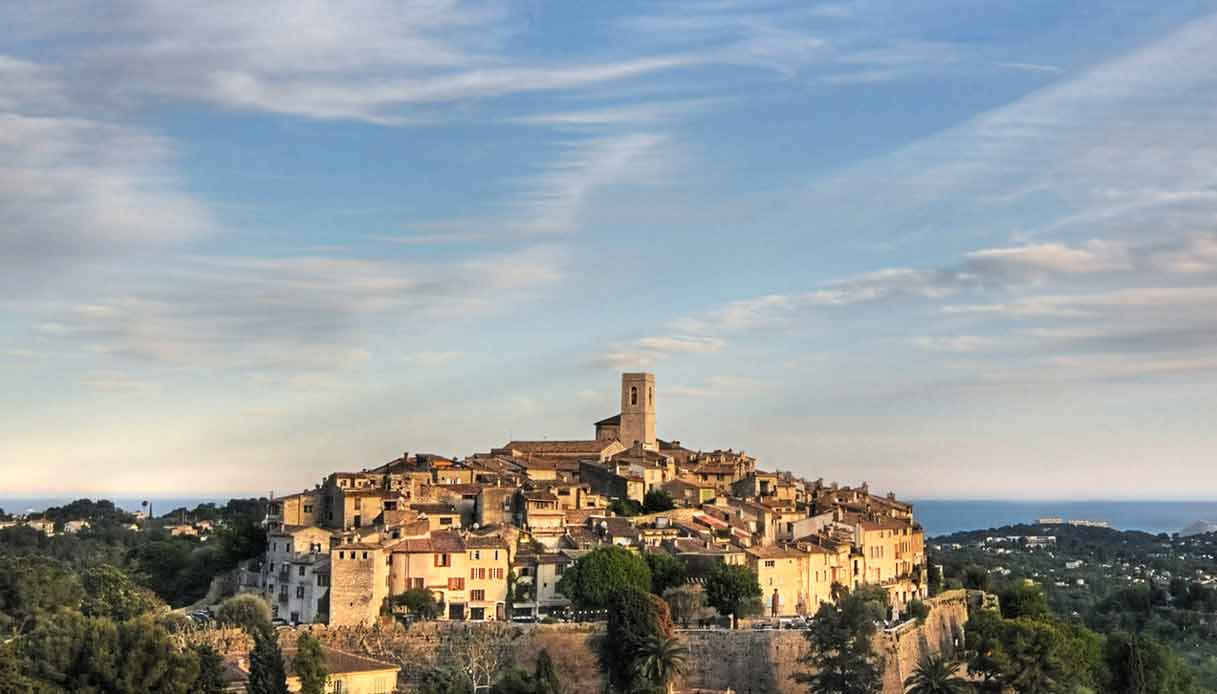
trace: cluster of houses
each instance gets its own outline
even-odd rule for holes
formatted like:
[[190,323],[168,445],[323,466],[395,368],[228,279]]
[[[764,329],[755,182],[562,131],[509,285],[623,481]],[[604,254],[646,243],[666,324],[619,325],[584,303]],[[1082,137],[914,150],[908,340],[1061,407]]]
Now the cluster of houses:
[[[556,589],[564,569],[597,547],[614,545],[639,553],[668,553],[692,564],[714,562],[748,565],[756,571],[766,609],[775,616],[809,615],[833,598],[833,585],[852,587],[867,582],[885,587],[897,609],[926,594],[924,535],[911,506],[892,495],[873,495],[865,484],[851,488],[758,469],[756,459],[738,450],[699,451],[655,436],[655,376],[629,372],[622,377],[621,413],[595,423],[595,437],[585,440],[511,441],[498,448],[461,459],[426,453],[408,454],[373,468],[330,474],[315,488],[272,500],[268,520],[268,551],[260,566],[243,576],[241,589],[263,594],[278,617],[293,623],[326,622],[332,625],[370,624],[391,608],[392,598],[419,587],[430,592],[441,608],[440,619],[486,621],[530,614],[535,619],[567,611],[571,602]],[[630,517],[613,512],[639,505],[658,490],[667,494],[674,508]]]

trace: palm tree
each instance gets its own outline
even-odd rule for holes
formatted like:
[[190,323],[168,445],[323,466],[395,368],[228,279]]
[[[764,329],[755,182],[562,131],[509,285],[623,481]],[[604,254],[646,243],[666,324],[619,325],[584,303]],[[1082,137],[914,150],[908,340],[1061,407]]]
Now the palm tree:
[[961,664],[940,657],[929,655],[918,665],[912,674],[904,682],[907,694],[967,694],[974,691],[970,683],[957,674]]
[[647,639],[636,652],[635,672],[640,678],[662,685],[668,694],[672,694],[675,679],[686,671],[688,656],[688,650],[677,637],[656,635]]

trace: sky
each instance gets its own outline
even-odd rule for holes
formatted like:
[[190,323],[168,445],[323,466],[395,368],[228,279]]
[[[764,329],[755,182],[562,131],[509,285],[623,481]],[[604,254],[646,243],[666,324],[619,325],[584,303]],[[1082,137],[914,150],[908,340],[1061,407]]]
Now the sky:
[[617,412],[621,371],[656,373],[659,436],[699,449],[745,449],[765,467],[923,498],[1217,499],[1217,3],[928,0],[832,2],[358,2],[171,3],[120,0],[0,6],[0,496],[289,494],[333,471],[369,468],[411,450],[463,456],[521,438],[590,438],[594,421]]

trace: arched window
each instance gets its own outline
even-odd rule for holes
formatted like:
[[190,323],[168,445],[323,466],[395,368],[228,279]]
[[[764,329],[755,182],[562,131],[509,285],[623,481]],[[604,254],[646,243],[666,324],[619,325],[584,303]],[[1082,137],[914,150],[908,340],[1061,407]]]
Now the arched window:
[[630,394],[630,404],[635,407],[638,403],[638,394],[637,387],[631,387]]
[[654,404],[654,392],[653,387],[648,389],[648,405],[653,406]]

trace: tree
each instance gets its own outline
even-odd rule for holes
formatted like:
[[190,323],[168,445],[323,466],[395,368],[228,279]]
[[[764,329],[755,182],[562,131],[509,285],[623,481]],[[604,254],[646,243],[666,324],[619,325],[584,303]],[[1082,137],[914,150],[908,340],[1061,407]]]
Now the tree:
[[225,685],[223,657],[212,647],[206,643],[195,648],[195,654],[198,660],[199,668],[199,673],[190,691],[194,694],[222,694]]
[[873,640],[877,630],[876,623],[884,618],[887,607],[887,594],[880,588],[863,586],[853,592],[843,591],[837,601],[837,605],[823,604],[805,634],[811,647],[802,661],[813,668],[813,674],[802,673],[796,674],[796,681],[808,684],[811,694],[876,694],[882,691],[883,677],[883,662],[879,654],[875,652]]
[[293,660],[293,669],[295,673],[301,680],[301,694],[324,694],[326,683],[329,673],[324,651],[319,640],[310,634],[305,633],[298,639],[296,654]]
[[599,548],[582,557],[565,570],[556,588],[582,609],[607,609],[614,592],[632,587],[649,592],[651,588],[651,575],[646,560],[620,547],[613,546]]
[[685,673],[688,657],[688,648],[675,636],[654,635],[646,640],[636,652],[635,672],[643,679],[661,685],[667,694],[672,694],[676,678]]
[[134,694],[145,692],[160,694],[190,694],[190,684],[197,679],[199,672],[199,661],[193,651],[180,649],[169,636],[168,632],[149,617],[143,617],[118,624],[118,662],[115,692]]
[[962,579],[963,587],[968,589],[983,590],[988,590],[989,586],[989,576],[988,572],[984,567],[976,565],[968,565],[963,571]]
[[906,678],[903,684],[906,689],[906,694],[967,694],[972,691],[972,686],[968,681],[957,674],[961,663],[949,661],[945,658],[929,655],[919,663],[910,676]]
[[633,499],[626,499],[618,498],[612,500],[607,508],[609,511],[618,516],[625,517],[630,517],[640,515],[643,511],[643,506]]
[[430,590],[423,588],[412,588],[394,598],[394,602],[405,607],[409,612],[425,620],[433,619],[439,615],[441,611],[439,604]]
[[117,621],[123,621],[135,618],[147,613],[165,608],[165,603],[152,591],[138,585],[124,572],[112,566],[104,565],[87,569],[79,574],[84,593],[80,609],[86,617],[108,617]]
[[423,673],[419,688],[419,694],[473,694],[474,689],[467,675],[450,666],[429,669]]
[[732,628],[738,628],[738,616],[748,602],[761,597],[762,592],[755,572],[747,566],[716,563],[707,576],[705,586],[705,594],[707,603],[718,610],[720,614],[732,616]]
[[535,683],[527,671],[519,667],[513,667],[503,673],[490,689],[491,694],[535,694]]
[[628,587],[615,592],[609,610],[606,636],[602,643],[602,663],[610,684],[619,691],[633,691],[642,681],[635,667],[639,651],[650,640],[656,638],[669,638],[674,633],[669,611],[665,602],[647,591],[634,587]]
[[669,607],[673,620],[685,627],[689,626],[690,622],[701,619],[707,611],[704,592],[701,586],[694,584],[686,584],[663,591],[663,597]]
[[1198,691],[1194,680],[1178,657],[1157,641],[1147,636],[1118,632],[1108,635],[1102,657],[1105,665],[1105,686],[1103,691],[1113,694],[1190,694]]
[[543,648],[537,655],[533,680],[534,694],[561,694],[562,688],[554,663],[547,649]]
[[1083,627],[1027,618],[1007,620],[990,611],[983,610],[969,618],[967,625],[967,648],[970,653],[969,670],[983,678],[986,689],[998,691],[1005,687],[1021,694],[1038,694],[1061,691],[1071,691],[1077,687],[1093,687],[1099,667],[1101,637]]
[[937,564],[930,562],[927,567],[927,585],[930,597],[938,595],[943,591],[944,587],[943,577],[941,567]]
[[685,562],[679,558],[663,552],[648,552],[645,557],[651,576],[651,591],[657,595],[663,595],[668,589],[684,584],[687,576],[687,567]]
[[674,508],[675,504],[670,494],[665,490],[658,488],[653,488],[644,495],[643,506],[643,511],[648,514],[670,510]]
[[271,611],[265,600],[254,594],[247,593],[234,596],[225,600],[217,610],[216,617],[221,624],[240,627],[252,636],[260,634],[270,634],[273,630],[271,624]]
[[61,562],[37,556],[9,557],[0,557],[0,628],[10,636],[24,634],[34,629],[40,620],[63,608],[74,609],[78,607],[83,596],[83,590],[77,577]]
[[1002,616],[1008,619],[1016,619],[1022,617],[1037,619],[1044,617],[1050,612],[1045,594],[1036,586],[1020,582],[999,593],[999,603]]
[[286,670],[283,657],[274,634],[267,631],[255,630],[253,634],[254,638],[254,647],[250,653],[250,669],[247,690],[248,694],[288,694],[286,679]]

